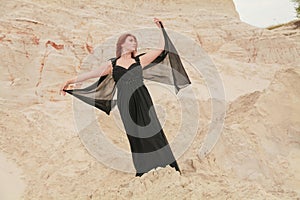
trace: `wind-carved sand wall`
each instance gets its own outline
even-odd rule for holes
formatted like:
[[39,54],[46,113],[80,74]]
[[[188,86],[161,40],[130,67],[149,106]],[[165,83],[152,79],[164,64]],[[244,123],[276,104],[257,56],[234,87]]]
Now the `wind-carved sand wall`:
[[[300,153],[299,66],[300,38],[298,22],[270,30],[254,27],[240,21],[232,0],[201,1],[80,1],[54,1],[50,3],[43,1],[4,1],[1,6],[0,34],[1,92],[0,150],[10,162],[15,162],[21,172],[20,179],[26,186],[24,190],[14,189],[26,199],[138,199],[146,197],[150,199],[168,199],[172,198],[187,199],[295,199],[300,198],[300,179],[299,175]],[[79,73],[91,69],[82,67],[83,60],[100,44],[112,36],[135,29],[154,27],[153,17],[159,17],[166,27],[194,40],[207,52],[220,73],[225,89],[227,110],[222,134],[214,149],[205,159],[199,160],[197,154],[209,128],[211,117],[211,100],[204,78],[193,72],[194,68],[187,61],[183,61],[192,81],[192,87],[197,93],[201,125],[193,142],[183,156],[177,160],[184,174],[179,174],[169,167],[150,172],[141,178],[134,178],[134,174],[117,171],[103,165],[88,153],[77,134],[72,111],[72,98],[68,96],[58,96],[58,90],[63,82]],[[114,144],[126,150],[130,149],[125,135],[118,126],[112,123],[113,118],[98,111],[99,123],[104,124],[103,129]],[[170,142],[175,136],[175,126],[181,121],[173,115],[168,115],[164,128]],[[165,103],[167,112],[176,113],[172,105],[162,101],[154,96],[154,103]],[[175,46],[179,49],[187,49],[182,46]],[[6,180],[1,180],[1,186]]]

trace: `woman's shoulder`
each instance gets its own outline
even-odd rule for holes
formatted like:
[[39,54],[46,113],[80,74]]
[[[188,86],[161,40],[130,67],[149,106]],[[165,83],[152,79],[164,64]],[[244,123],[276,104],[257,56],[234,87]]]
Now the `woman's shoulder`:
[[144,52],[142,53],[141,53],[135,56],[135,57],[139,57],[147,53]]
[[109,59],[106,61],[110,62],[110,65],[113,66],[115,65],[117,58],[118,57],[114,57]]
[[139,63],[140,59],[139,57],[144,55],[145,54],[147,53],[141,53],[139,54],[138,54],[134,57],[136,61],[138,61]]

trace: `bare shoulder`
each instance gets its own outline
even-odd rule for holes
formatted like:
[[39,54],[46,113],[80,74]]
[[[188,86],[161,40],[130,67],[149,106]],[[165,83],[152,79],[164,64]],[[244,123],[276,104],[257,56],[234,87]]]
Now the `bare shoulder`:
[[112,67],[113,69],[112,62],[113,61],[109,60],[107,61],[103,64],[104,68],[103,75],[111,74],[112,72]]
[[110,75],[112,73],[113,65],[112,66],[112,62],[110,59],[109,62],[108,60],[106,64],[108,64],[106,66],[108,67],[106,67]]
[[163,50],[161,49],[156,49],[152,50],[139,56],[141,66],[143,67],[148,65],[154,60],[161,54]]

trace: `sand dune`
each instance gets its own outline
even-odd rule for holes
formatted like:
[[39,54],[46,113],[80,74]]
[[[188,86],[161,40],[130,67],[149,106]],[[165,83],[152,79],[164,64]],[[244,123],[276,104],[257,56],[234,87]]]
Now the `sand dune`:
[[[32,1],[6,1],[1,4],[0,37],[1,96],[0,175],[0,199],[177,199],[300,199],[300,73],[299,69],[300,41],[300,32],[296,22],[271,30],[254,27],[240,21],[232,0],[178,1],[161,0],[149,1],[79,1],[55,1],[51,3],[36,0]],[[208,156],[200,160],[197,155],[210,127],[212,110],[211,99],[203,74],[199,74],[188,60],[184,59],[184,63],[193,83],[191,87],[196,94],[200,114],[199,118],[200,124],[191,144],[178,160],[183,173],[180,175],[169,167],[151,171],[140,178],[135,178],[133,173],[127,173],[113,169],[98,161],[90,154],[82,143],[76,130],[77,125],[74,119],[73,101],[71,96],[59,96],[58,91],[61,84],[78,73],[91,69],[83,66],[85,58],[93,53],[93,49],[113,36],[123,32],[141,28],[154,28],[153,17],[160,18],[167,29],[175,31],[194,41],[208,54],[203,63],[212,61],[220,74],[226,95],[226,115],[221,136],[214,148]],[[176,104],[168,98],[163,99],[157,91],[152,91],[160,119],[164,119],[164,129],[171,142],[176,136],[178,126],[181,122]],[[97,118],[108,138],[119,148],[129,151],[129,145],[120,125],[114,115],[108,116],[96,110]],[[182,54],[189,54],[191,49],[175,41],[176,46]],[[108,48],[113,50],[114,44]]]

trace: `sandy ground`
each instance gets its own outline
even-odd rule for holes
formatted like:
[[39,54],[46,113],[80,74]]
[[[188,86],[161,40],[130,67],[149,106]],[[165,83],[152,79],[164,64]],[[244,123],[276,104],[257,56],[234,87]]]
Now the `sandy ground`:
[[21,179],[22,175],[22,171],[12,162],[6,159],[4,155],[1,154],[0,157],[1,168],[0,173],[1,184],[0,191],[1,196],[0,197],[2,199],[19,199],[21,198],[21,194],[23,193],[25,188],[25,184],[23,180]]
[[[178,199],[300,199],[300,61],[300,28],[292,24],[272,30],[257,28],[241,22],[232,0],[192,1],[185,3],[181,1],[101,1],[101,3],[92,1],[54,1],[50,4],[45,1],[3,1],[0,10],[0,52],[1,82],[0,99],[1,106],[0,117],[0,199]],[[207,54],[193,55],[192,59],[198,60],[205,65],[213,63],[220,75],[224,89],[226,99],[226,116],[220,138],[210,154],[202,159],[197,156],[212,123],[212,101],[205,77],[194,68],[190,59],[183,59],[188,74],[192,82],[191,89],[195,92],[198,108],[200,126],[196,129],[195,136],[184,152],[177,160],[182,170],[181,175],[169,167],[154,170],[139,178],[134,177],[134,173],[130,173],[114,169],[97,160],[84,145],[78,134],[73,98],[69,95],[59,96],[58,91],[61,84],[78,73],[92,69],[84,65],[85,57],[93,55],[92,49],[119,33],[134,29],[154,27],[153,17],[159,17],[167,28],[182,34],[203,48]],[[166,91],[159,92],[154,86],[150,91],[157,108],[159,117],[163,122],[165,132],[170,142],[174,141],[182,120],[176,103],[168,96]],[[95,115],[107,139],[129,155],[129,145],[116,111],[109,116],[95,109]],[[189,55],[194,51],[177,41],[173,42],[182,55]],[[107,152],[109,162],[113,162],[112,152]],[[187,134],[191,133],[188,124],[185,128]],[[190,121],[195,120],[191,112]],[[113,52],[107,56],[113,57]]]

